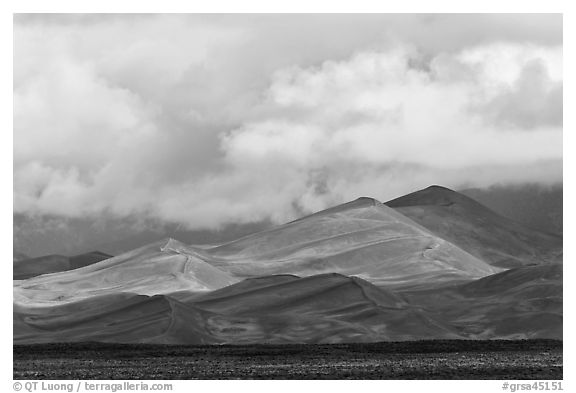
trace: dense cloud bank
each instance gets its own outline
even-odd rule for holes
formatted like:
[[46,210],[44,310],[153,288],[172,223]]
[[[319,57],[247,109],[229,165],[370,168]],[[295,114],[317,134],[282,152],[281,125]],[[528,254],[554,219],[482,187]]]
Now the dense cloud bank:
[[14,100],[14,208],[16,213],[60,215],[70,217],[139,215],[181,224],[189,228],[214,228],[226,224],[266,220],[281,221],[365,194],[386,200],[433,183],[458,188],[525,182],[551,184],[562,181],[562,64],[561,17],[553,15],[403,16],[394,15],[270,16],[111,16],[93,17],[57,16],[19,16],[15,17]]

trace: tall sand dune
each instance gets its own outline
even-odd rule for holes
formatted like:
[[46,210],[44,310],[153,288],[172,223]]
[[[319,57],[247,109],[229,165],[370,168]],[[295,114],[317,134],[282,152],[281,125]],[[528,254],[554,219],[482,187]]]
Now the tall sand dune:
[[422,282],[442,282],[458,279],[464,280],[482,277],[500,271],[432,233],[407,217],[371,198],[360,198],[355,201],[322,211],[270,230],[257,233],[223,245],[201,251],[202,257],[210,263],[239,277],[252,277],[261,275],[292,274],[299,276],[306,276],[331,272],[360,277],[378,285],[412,285]]
[[547,233],[528,228],[521,224],[499,215],[470,198],[443,187],[432,186],[425,189],[401,197],[385,203],[386,204],[426,228],[431,232],[475,256],[495,266],[506,267],[515,267],[525,265],[554,263],[562,260],[562,236]]

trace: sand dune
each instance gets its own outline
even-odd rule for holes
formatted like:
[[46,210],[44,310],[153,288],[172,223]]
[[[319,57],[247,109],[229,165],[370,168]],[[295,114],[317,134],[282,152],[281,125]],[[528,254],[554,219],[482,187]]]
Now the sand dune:
[[[125,293],[92,297],[48,307],[17,304],[14,308],[14,343],[95,341],[133,343],[208,344],[374,342],[442,338],[488,339],[503,338],[562,338],[561,272],[557,265],[514,269],[465,284],[421,291],[397,292],[380,288],[361,279],[334,274],[324,274],[301,278],[290,276],[272,276],[249,279],[215,291],[185,297],[185,291],[162,295],[148,296]],[[512,286],[504,285],[508,281],[514,282]]]
[[14,302],[24,304],[43,304],[47,306],[58,303],[69,302],[94,296],[122,292],[128,292],[143,295],[152,295],[173,292],[180,289],[199,291],[213,290],[239,281],[227,273],[191,255],[184,255],[173,251],[171,247],[178,248],[177,242],[170,238],[106,260],[74,270],[44,275],[21,281],[14,281]]
[[[248,343],[293,343],[363,342],[441,338],[562,338],[562,265],[550,263],[561,256],[561,238],[530,230],[499,216],[468,198],[443,188],[432,187],[390,202],[391,208],[371,198],[363,198],[325,210],[283,225],[216,246],[191,246],[169,238],[93,264],[88,257],[65,270],[14,281],[14,343],[90,341],[189,344]],[[490,264],[503,266],[530,265],[508,270]],[[62,262],[55,258],[51,268]]]
[[14,306],[14,343],[92,341],[141,342],[148,337],[161,334],[167,329],[170,323],[171,309],[168,302],[162,297],[153,297],[124,293],[96,296],[71,303],[57,305],[52,307]]
[[498,272],[498,268],[493,267],[433,234],[401,214],[371,198],[361,198],[355,201],[332,208],[270,230],[261,232],[226,244],[211,248],[190,246],[172,239],[164,240],[81,268],[34,277],[14,284],[14,302],[48,305],[119,292],[153,295],[179,291],[208,291],[218,289],[246,278],[268,275],[291,274],[301,277],[327,273],[335,273],[362,278],[378,285],[411,287],[425,285],[440,285],[446,282],[471,280]]
[[443,338],[459,338],[451,329],[416,307],[411,306],[395,294],[378,288],[363,280],[334,274],[286,280],[267,279],[268,284],[263,286],[261,281],[253,280],[214,292],[199,299],[187,302],[180,301],[169,295],[146,296],[129,294],[99,296],[49,308],[20,305],[14,308],[14,343],[90,341],[121,342],[184,343],[190,344],[211,343],[287,343],[291,342],[318,343],[359,341],[364,342],[434,337]]
[[459,192],[475,200],[497,213],[514,221],[521,223],[530,228],[549,233],[562,235],[563,231],[563,186],[561,183],[544,187],[534,184],[500,185],[487,188],[475,188],[460,190]]
[[41,257],[18,260],[13,265],[13,280],[21,280],[49,273],[60,272],[75,269],[93,264],[112,257],[113,256],[97,251],[69,257],[60,255],[49,255]]
[[518,223],[497,214],[470,198],[443,187],[433,186],[387,202],[387,205],[425,227],[436,235],[450,242],[471,254],[495,266],[506,267],[512,267],[535,264],[544,264],[558,262],[562,260],[562,237],[530,229]]
[[210,263],[239,277],[251,277],[260,275],[291,274],[306,276],[331,272],[357,276],[379,285],[410,285],[420,282],[443,282],[456,279],[474,279],[500,271],[442,239],[401,214],[371,198],[361,198],[357,200],[303,218],[267,231],[262,232],[216,247],[202,251],[202,257]]
[[[563,270],[561,264],[554,264],[550,265],[521,267],[508,270],[501,273],[489,276],[461,286],[460,291],[466,294],[476,296],[490,296],[516,293],[519,291],[525,291],[538,289],[537,297],[543,297],[544,291],[553,290],[550,296],[562,297],[562,286]],[[527,299],[527,296],[522,297]]]
[[477,280],[466,284],[424,291],[403,293],[409,302],[420,305],[431,313],[457,329],[460,334],[477,339],[502,338],[549,338],[562,339],[563,304],[562,289],[562,266],[558,264],[540,266],[528,266],[516,268]]

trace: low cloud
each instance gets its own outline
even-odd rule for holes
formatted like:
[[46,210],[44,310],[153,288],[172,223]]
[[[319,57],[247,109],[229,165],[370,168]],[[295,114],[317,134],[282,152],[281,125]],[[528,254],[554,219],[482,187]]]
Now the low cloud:
[[[369,16],[332,17],[303,17],[301,26],[289,17],[215,17],[142,16],[81,20],[63,17],[40,19],[21,17],[15,25],[14,138],[14,212],[72,217],[109,216],[143,216],[184,225],[190,228],[216,228],[226,224],[270,219],[279,222],[366,194],[384,200],[436,183],[455,188],[529,182],[548,184],[562,181],[562,50],[556,31],[558,21],[543,20],[537,32],[505,27],[501,17],[472,19],[381,16],[391,23],[388,30],[381,28],[382,20]],[[489,40],[474,32],[494,26]],[[459,38],[452,35],[455,25],[467,32]],[[344,37],[340,46],[335,35]]]

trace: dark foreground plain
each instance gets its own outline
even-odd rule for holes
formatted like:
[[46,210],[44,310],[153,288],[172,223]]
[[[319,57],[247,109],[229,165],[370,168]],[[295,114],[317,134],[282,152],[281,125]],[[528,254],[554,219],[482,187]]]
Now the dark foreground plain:
[[433,340],[425,341],[313,345],[315,344],[193,346],[168,345],[87,343],[15,345],[13,349],[13,379],[302,379],[505,379],[509,380],[528,379],[548,379],[559,380],[563,378],[562,341],[554,340]]

